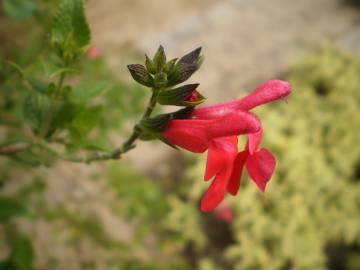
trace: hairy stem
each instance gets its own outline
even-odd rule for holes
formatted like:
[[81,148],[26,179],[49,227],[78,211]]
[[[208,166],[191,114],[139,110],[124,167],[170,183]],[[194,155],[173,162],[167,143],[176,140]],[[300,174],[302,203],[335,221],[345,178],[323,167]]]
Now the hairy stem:
[[[121,158],[121,155],[125,153],[134,148],[135,148],[135,141],[139,138],[140,134],[140,132],[138,128],[138,125],[135,125],[132,133],[128,139],[119,147],[115,149],[111,152],[100,155],[100,154],[92,156],[85,158],[85,160],[79,162],[84,162],[89,163],[94,161],[105,160],[113,159],[117,159]],[[140,122],[145,119],[149,117],[153,111],[156,105],[156,100],[158,92],[158,89],[153,89],[152,95],[149,102],[148,106],[141,119]],[[75,162],[77,161],[73,160],[71,160]]]
[[[123,154],[129,151],[135,147],[135,142],[140,136],[140,131],[138,125],[135,125],[131,135],[120,147],[116,148],[112,151],[107,153],[99,153],[91,155],[86,157],[70,156],[64,155],[59,153],[48,145],[46,142],[42,142],[38,140],[32,142],[18,141],[14,140],[0,145],[0,155],[10,156],[26,150],[33,146],[41,148],[46,151],[60,159],[80,163],[89,163],[97,161],[102,161],[114,159],[120,159]],[[150,117],[156,105],[156,100],[158,92],[158,89],[153,89],[153,92],[149,102],[146,110],[141,118],[139,123],[146,118]],[[55,112],[55,106],[52,106],[51,112],[46,121],[41,132],[42,137],[46,136],[52,120],[53,116]],[[64,79],[64,73],[60,78],[56,92],[58,92],[61,90]],[[59,92],[53,97],[58,98]]]

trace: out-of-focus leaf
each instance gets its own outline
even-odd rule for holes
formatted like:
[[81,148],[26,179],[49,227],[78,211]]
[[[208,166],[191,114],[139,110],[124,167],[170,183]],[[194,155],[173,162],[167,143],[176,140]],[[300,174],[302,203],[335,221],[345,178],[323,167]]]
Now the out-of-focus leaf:
[[110,142],[107,139],[103,138],[97,138],[95,139],[84,139],[78,142],[76,146],[76,148],[80,148],[90,150],[110,151],[112,150],[112,146]]
[[63,73],[76,73],[77,71],[76,69],[68,68],[60,66],[57,65],[48,61],[43,61],[42,64],[43,70],[46,76],[50,78],[52,78]]
[[86,104],[94,98],[104,93],[109,90],[111,87],[110,83],[104,82],[100,82],[96,83],[87,83],[81,84],[73,88],[73,89],[70,94],[69,99],[73,102],[75,103]]
[[8,16],[14,19],[19,20],[24,20],[29,19],[33,16],[35,11],[37,10],[37,6],[35,2],[32,0],[2,0],[2,5],[4,10]]
[[34,260],[34,253],[31,242],[29,238],[23,235],[22,235],[12,243],[12,251],[10,256],[10,260],[13,264],[14,265],[16,270],[29,270],[33,269],[32,265]]
[[38,132],[40,127],[42,123],[46,117],[50,107],[50,101],[48,96],[41,94],[33,92],[28,94],[28,95],[25,99],[23,109],[23,115],[25,120],[29,125],[35,132]]
[[7,197],[0,197],[0,222],[4,222],[16,216],[24,214],[26,210],[25,206],[21,203],[14,199]]
[[74,140],[80,140],[90,132],[98,123],[101,117],[103,109],[102,106],[95,106],[87,109],[85,109],[76,116],[76,117],[72,122],[70,127],[70,131],[71,135]]
[[89,27],[86,19],[83,0],[62,0],[55,18],[52,31],[52,36],[55,42],[59,43],[63,47],[67,45],[73,45],[77,48],[83,51],[89,46],[91,36]]

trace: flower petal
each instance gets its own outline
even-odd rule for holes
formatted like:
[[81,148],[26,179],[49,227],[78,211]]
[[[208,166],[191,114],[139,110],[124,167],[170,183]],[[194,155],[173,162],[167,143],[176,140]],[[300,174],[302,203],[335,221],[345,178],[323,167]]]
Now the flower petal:
[[249,152],[246,150],[238,153],[236,158],[234,161],[233,170],[227,187],[227,191],[232,195],[235,196],[239,190],[243,168],[246,162]]
[[201,201],[201,210],[204,212],[208,212],[212,210],[220,204],[224,197],[226,188],[231,172],[228,168],[224,168],[215,178],[204,195]]
[[[260,122],[255,116],[247,112],[236,111],[228,114],[222,117],[213,120],[213,121],[209,127],[208,133],[210,138],[225,137],[237,135],[242,134],[257,132],[261,127]],[[202,120],[203,122],[207,120]],[[202,121],[198,120],[196,121]]]
[[257,106],[274,101],[280,99],[284,98],[290,94],[292,90],[292,86],[288,82],[279,80],[271,80],[262,84],[251,93],[243,98],[236,100],[228,102],[216,104],[211,106],[200,107],[193,110],[193,117],[197,119],[211,119],[224,116],[224,115],[233,111],[239,110],[246,111],[250,110]]
[[270,179],[274,171],[276,164],[276,160],[274,156],[270,151],[263,147],[261,150],[249,156],[246,163],[246,167],[249,175],[253,180],[261,191],[264,192],[267,183]]
[[207,150],[209,146],[210,141],[208,135],[208,128],[212,121],[210,120],[190,120],[174,120],[170,121],[167,128],[162,134],[167,139],[172,143],[192,152],[201,153]]
[[223,152],[218,148],[216,146],[213,142],[211,142],[209,147],[208,152],[206,167],[204,178],[205,181],[209,180],[219,172],[223,166],[224,165]]
[[214,139],[211,141],[208,153],[206,168],[204,178],[204,180],[209,180],[219,172],[226,166],[230,166],[232,169],[233,161],[237,154],[237,139],[236,135],[231,137],[226,137]]
[[253,133],[249,133],[248,136],[248,147],[250,154],[251,155],[253,155],[255,153],[259,146],[261,142],[263,133],[263,129],[261,127],[258,132]]
[[291,84],[285,81],[279,80],[271,80],[262,84],[258,87],[249,95],[241,99],[237,105],[238,109],[247,111],[252,109],[260,105],[284,98],[290,94],[292,90]]

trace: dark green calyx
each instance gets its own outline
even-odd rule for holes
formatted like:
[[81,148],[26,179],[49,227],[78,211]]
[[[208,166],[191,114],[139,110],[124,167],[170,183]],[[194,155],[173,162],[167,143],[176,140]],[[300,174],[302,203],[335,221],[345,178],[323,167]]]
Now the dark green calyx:
[[149,56],[145,54],[145,65],[148,72],[154,75],[156,72],[156,68],[154,64],[153,60],[152,60],[148,57]]
[[174,70],[177,59],[178,58],[175,58],[171,60],[166,63],[164,67],[164,72],[168,74],[171,74]]
[[201,51],[202,48],[200,47],[196,49],[185,55],[180,59],[178,63],[185,63],[190,64],[197,63],[198,58],[199,59]]
[[171,113],[163,114],[150,118],[143,119],[140,123],[139,127],[142,132],[146,132],[149,131],[157,133],[163,132],[166,128],[168,124],[169,121],[175,119],[186,119],[190,118],[193,108],[191,107],[187,107],[189,108],[184,108],[177,111]]
[[145,69],[145,67],[139,64],[132,64],[127,66],[134,80],[141,84],[149,87],[153,87],[154,85],[154,81],[152,77],[149,72]]
[[195,89],[200,85],[198,84],[189,84],[177,88],[160,92],[157,98],[158,103],[164,105],[168,105],[183,106],[192,107],[200,104],[206,99]]
[[161,73],[157,73],[154,77],[154,83],[155,87],[159,89],[160,88],[162,88],[166,86],[167,84],[167,74],[163,72],[159,72]]
[[163,47],[160,45],[153,59],[153,64],[157,73],[162,72],[166,63],[166,55]]
[[175,65],[174,72],[172,72],[168,77],[168,82],[167,87],[174,86],[174,85],[179,84],[187,80],[188,79],[197,71],[198,67],[197,63],[180,63],[180,62]]

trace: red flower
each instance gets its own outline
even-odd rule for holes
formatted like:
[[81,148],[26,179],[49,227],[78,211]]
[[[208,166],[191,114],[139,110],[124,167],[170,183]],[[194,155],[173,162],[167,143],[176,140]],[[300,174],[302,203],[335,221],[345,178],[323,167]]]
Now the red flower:
[[249,112],[235,111],[214,119],[196,119],[174,120],[170,121],[166,129],[162,135],[172,143],[192,152],[199,153],[206,151],[209,147],[211,142],[216,138],[231,136],[250,133],[258,131],[260,127],[260,123],[258,119]]
[[240,99],[232,101],[204,107],[200,108],[196,108],[193,113],[194,117],[200,119],[210,119],[214,118],[219,117],[235,110],[248,111],[260,105],[271,102],[277,100],[285,98],[289,95],[292,89],[291,85],[288,82],[279,80],[271,80],[262,84],[251,93],[248,95]]
[[[201,204],[201,210],[205,212],[210,211],[219,205],[223,199],[227,190],[231,195],[236,195],[240,186],[240,180],[244,165],[250,177],[254,181],[261,191],[264,191],[267,183],[270,179],[275,168],[276,162],[275,158],[271,152],[265,148],[258,149],[261,142],[263,130],[260,126],[259,120],[247,111],[257,106],[273,101],[284,98],[290,94],[291,90],[291,86],[288,82],[277,80],[271,80],[261,85],[247,96],[241,99],[233,101],[195,109],[192,115],[193,119],[183,120],[172,120],[163,135],[171,142],[193,152],[203,152],[208,149],[208,155],[204,179],[208,180],[215,177],[202,199]],[[244,151],[238,153],[237,144],[237,135],[248,133],[248,141]]]
[[221,220],[226,222],[230,222],[232,221],[234,217],[234,213],[232,207],[228,205],[223,205],[221,206],[220,206],[216,209],[215,214],[216,219]]
[[99,48],[93,45],[93,46],[90,47],[87,52],[87,56],[88,58],[93,60],[97,59],[101,57],[101,53]]

